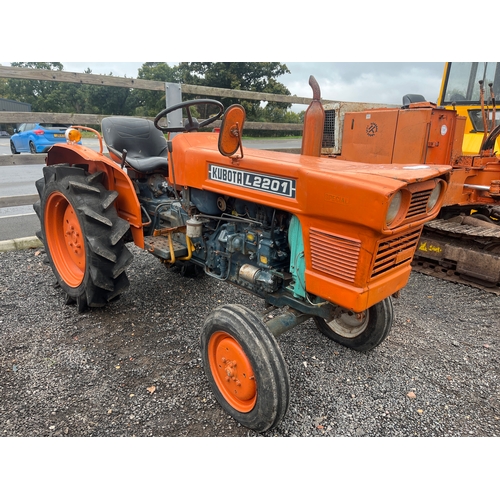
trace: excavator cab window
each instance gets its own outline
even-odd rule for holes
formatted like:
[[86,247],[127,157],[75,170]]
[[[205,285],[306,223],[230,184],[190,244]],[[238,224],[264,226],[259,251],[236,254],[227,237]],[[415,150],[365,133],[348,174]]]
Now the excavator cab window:
[[495,96],[500,95],[500,63],[490,62],[455,62],[449,64],[445,85],[443,92],[443,105],[449,105],[453,102],[460,104],[467,104],[480,105],[480,92],[478,83],[481,79],[484,83],[486,101],[489,95],[489,84],[492,83],[492,90]]

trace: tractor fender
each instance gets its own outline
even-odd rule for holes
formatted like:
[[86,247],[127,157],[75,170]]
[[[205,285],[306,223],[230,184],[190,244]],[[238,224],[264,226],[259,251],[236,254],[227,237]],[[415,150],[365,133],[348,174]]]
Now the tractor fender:
[[118,164],[103,154],[95,151],[86,147],[75,144],[66,144],[62,143],[52,146],[47,155],[46,160],[47,165],[55,165],[64,163],[77,166],[88,165],[88,171],[91,175],[101,170],[106,174],[103,180],[103,184],[106,189],[110,191],[115,191],[119,194],[114,203],[115,207],[118,213],[119,217],[129,222],[132,235],[135,245],[144,249],[144,238],[141,207],[131,180],[124,170],[122,170]]

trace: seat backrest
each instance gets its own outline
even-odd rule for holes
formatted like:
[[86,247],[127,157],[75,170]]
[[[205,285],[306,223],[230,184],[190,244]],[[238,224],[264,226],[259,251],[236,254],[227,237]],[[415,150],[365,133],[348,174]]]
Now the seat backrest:
[[167,157],[167,142],[162,132],[155,127],[153,121],[147,119],[124,116],[113,116],[104,118],[101,123],[103,136],[108,149],[112,150],[121,157],[124,149],[127,150],[127,157],[134,158]]
[[423,95],[415,94],[407,94],[403,96],[403,108],[408,107],[410,104],[420,102],[426,102],[426,100]]

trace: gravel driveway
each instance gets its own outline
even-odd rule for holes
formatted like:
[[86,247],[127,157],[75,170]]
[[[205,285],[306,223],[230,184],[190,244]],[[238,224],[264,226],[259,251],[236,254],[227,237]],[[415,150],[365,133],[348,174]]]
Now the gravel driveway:
[[[211,392],[201,366],[199,336],[204,317],[214,308],[225,303],[239,303],[260,310],[264,302],[231,286],[206,277],[185,279],[146,253],[131,246],[135,259],[128,271],[131,287],[119,300],[104,308],[78,314],[73,306],[65,306],[42,250],[26,250],[0,254],[0,436],[256,436],[222,411]],[[353,352],[321,336],[311,320],[280,336],[279,343],[289,367],[292,388],[289,412],[278,427],[262,436],[500,436],[500,297],[465,285],[450,283],[414,272],[400,298],[395,300],[395,321],[391,334],[381,346],[368,353]]]

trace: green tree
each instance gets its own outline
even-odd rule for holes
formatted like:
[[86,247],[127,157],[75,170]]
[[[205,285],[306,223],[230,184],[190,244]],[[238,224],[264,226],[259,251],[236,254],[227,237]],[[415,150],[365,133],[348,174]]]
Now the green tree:
[[[278,82],[277,77],[290,72],[286,65],[276,62],[181,62],[177,68],[179,78],[182,83],[212,87],[270,93],[286,95],[290,95],[289,91],[282,83]],[[260,101],[242,101],[232,98],[222,98],[221,101],[225,107],[238,102],[244,107],[249,120],[256,120],[260,113]],[[271,108],[286,109],[291,105],[284,103],[269,103]]]
[[[118,87],[68,83],[39,80],[9,79],[0,88],[5,97],[32,104],[32,112],[48,112],[110,115],[117,114],[128,115],[135,113],[136,101],[131,89]],[[15,62],[11,65],[15,67],[60,71],[64,69],[62,63],[56,62]],[[85,73],[91,74],[92,70],[88,67]]]
[[[136,114],[144,116],[155,116],[165,108],[166,102],[165,91],[135,90],[134,94],[136,109]],[[166,82],[179,82],[179,77],[176,67],[172,68],[166,62],[146,62],[138,70],[138,78],[155,81]]]
[[[165,92],[123,88],[119,87],[66,83],[53,81],[14,79],[2,79],[0,83],[0,96],[32,104],[32,112],[76,113],[84,114],[154,116],[165,107]],[[146,62],[138,70],[138,78],[164,82],[175,82],[212,87],[289,95],[288,89],[276,79],[289,72],[285,64],[274,62],[261,63],[229,62],[185,62],[173,67],[164,62]],[[225,107],[237,102],[243,105],[246,111],[248,121],[301,123],[302,119],[300,115],[289,111],[290,104],[270,102],[264,103],[252,100],[244,101],[233,98],[220,98]],[[11,65],[16,67],[57,71],[64,71],[62,63],[56,62],[16,62]],[[191,95],[184,93],[184,99],[192,99],[208,96],[201,95]],[[199,113],[206,117],[212,110],[200,109]],[[270,132],[260,132],[259,135],[283,135]],[[85,73],[93,73],[88,67]]]
[[[133,90],[129,88],[97,85],[83,85],[86,98],[86,113],[92,113],[104,115],[134,115],[136,110],[136,99]],[[91,73],[91,70],[87,70],[87,73]],[[111,72],[108,76],[113,76]]]
[[[35,80],[13,79],[8,79],[4,90],[7,98],[17,100],[23,102],[30,103],[34,112],[53,112],[60,111],[60,108],[55,109],[55,103],[58,99],[52,94],[62,85],[58,82]],[[54,71],[62,71],[63,65],[58,62],[14,62],[10,64],[14,67],[37,69],[42,69]]]

